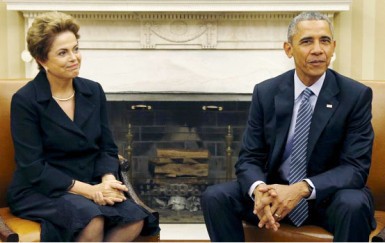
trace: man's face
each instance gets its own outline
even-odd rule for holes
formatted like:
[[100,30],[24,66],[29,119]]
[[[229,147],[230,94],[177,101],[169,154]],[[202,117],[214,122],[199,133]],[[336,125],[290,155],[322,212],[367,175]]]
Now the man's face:
[[321,20],[311,20],[307,21],[302,21],[297,24],[297,30],[292,39],[292,43],[285,42],[284,47],[286,53],[289,58],[294,57],[296,71],[301,81],[306,85],[310,86],[320,78],[327,69],[329,65],[335,49],[336,44],[333,39],[332,34],[327,21]]

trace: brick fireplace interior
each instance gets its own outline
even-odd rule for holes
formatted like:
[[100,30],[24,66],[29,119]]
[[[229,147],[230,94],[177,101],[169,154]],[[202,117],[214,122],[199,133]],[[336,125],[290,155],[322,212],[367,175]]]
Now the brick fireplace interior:
[[241,137],[245,127],[250,101],[222,101],[218,102],[190,101],[155,101],[149,102],[109,101],[108,106],[110,123],[119,151],[126,159],[130,157],[131,167],[130,175],[134,188],[146,204],[160,212],[160,223],[204,223],[200,205],[200,196],[203,190],[209,185],[235,179],[233,167],[239,151]]

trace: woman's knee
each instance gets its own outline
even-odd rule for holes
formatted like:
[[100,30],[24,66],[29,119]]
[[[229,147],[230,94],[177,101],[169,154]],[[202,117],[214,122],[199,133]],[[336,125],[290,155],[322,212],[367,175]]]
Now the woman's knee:
[[116,227],[111,229],[107,234],[105,239],[104,240],[108,242],[127,242],[134,241],[140,234],[143,228],[144,224],[144,220],[140,220],[135,222],[117,226]]
[[[144,224],[144,220],[139,220],[141,221],[138,221],[121,226],[121,228],[124,228],[124,231],[130,232],[132,236],[133,235],[138,236],[141,232],[143,228]],[[135,236],[134,238],[136,238]]]
[[96,233],[97,232],[103,232],[104,230],[104,217],[100,216],[97,216],[92,219],[86,227],[87,228]]
[[134,223],[133,222],[133,227],[134,227],[138,234],[140,234],[141,230],[142,231],[144,224],[144,220],[139,220],[141,221],[138,221]]
[[104,217],[102,216],[97,216],[93,218],[92,218],[90,222],[90,223],[101,226],[103,227],[104,225]]
[[90,242],[93,241],[101,241],[103,240],[104,230],[104,219],[102,216],[98,216],[94,218],[88,223],[88,224],[80,233],[77,238],[77,241],[86,241]]

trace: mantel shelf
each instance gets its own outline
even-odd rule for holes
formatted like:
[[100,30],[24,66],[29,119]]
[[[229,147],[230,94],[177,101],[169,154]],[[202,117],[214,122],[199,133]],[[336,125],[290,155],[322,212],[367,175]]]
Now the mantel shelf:
[[104,12],[286,12],[290,11],[294,12],[312,10],[318,11],[333,12],[345,11],[349,10],[351,4],[351,0],[86,0],[82,1],[78,0],[3,0],[7,5],[7,10],[28,11],[80,11],[85,12],[89,11]]
[[209,102],[213,101],[217,102],[224,101],[237,101],[244,102],[242,101],[250,102],[251,100],[252,94],[242,93],[208,93],[186,92],[172,92],[174,93],[166,92],[109,92],[105,94],[107,95],[107,100],[112,101],[174,101],[204,101]]

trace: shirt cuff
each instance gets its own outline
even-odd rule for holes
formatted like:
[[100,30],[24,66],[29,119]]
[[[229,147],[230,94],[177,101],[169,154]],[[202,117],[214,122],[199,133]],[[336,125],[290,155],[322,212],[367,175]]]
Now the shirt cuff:
[[248,193],[252,200],[254,200],[254,198],[253,193],[256,187],[261,184],[265,184],[265,182],[261,181],[257,181],[253,183],[250,188],[248,192]]
[[310,179],[304,179],[309,185],[310,186],[313,188],[312,192],[308,198],[305,199],[308,200],[316,199],[316,190],[314,185],[311,181]]
[[71,184],[67,189],[67,191],[70,191],[73,187],[75,183],[75,179],[74,181],[73,179]]

